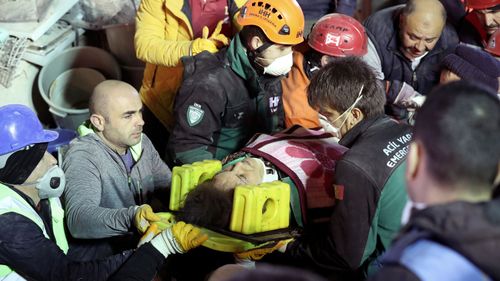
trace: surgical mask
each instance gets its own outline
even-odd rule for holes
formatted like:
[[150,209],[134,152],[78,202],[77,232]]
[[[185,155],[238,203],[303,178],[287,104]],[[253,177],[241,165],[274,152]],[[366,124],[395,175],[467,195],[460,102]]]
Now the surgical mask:
[[[331,134],[335,137],[339,139],[343,138],[342,137],[341,133],[341,129],[344,125],[348,118],[348,113],[352,111],[360,100],[362,99],[363,95],[361,94],[364,88],[364,85],[362,85],[357,98],[352,105],[334,120],[335,121],[330,122],[327,117],[323,115],[318,113],[319,120],[320,124],[326,132]],[[344,115],[345,117],[343,121],[342,121],[340,126],[338,127],[337,127],[332,124],[343,118]]]
[[63,170],[58,166],[54,166],[48,170],[39,180],[34,183],[37,190],[38,190],[39,198],[41,199],[56,198],[61,196],[63,192],[65,185],[65,176]]
[[292,52],[291,52],[286,55],[276,58],[270,65],[263,67],[263,72],[264,74],[268,74],[274,76],[279,76],[287,74],[290,71],[293,64],[293,56]]

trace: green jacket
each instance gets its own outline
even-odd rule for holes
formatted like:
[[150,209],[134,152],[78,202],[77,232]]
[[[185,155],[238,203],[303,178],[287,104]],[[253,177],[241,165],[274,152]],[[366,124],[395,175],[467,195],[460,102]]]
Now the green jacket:
[[400,124],[384,115],[377,117],[363,120],[342,137],[339,143],[349,148],[340,161],[336,163],[333,188],[338,197],[329,222],[308,231],[301,237],[287,247],[286,254],[296,259],[302,260],[304,264],[323,274],[332,278],[351,279],[355,280],[362,279],[379,255],[387,249],[400,228],[401,217],[403,209],[407,201],[407,194],[405,186],[405,170],[408,147],[412,135],[410,126]]
[[196,56],[183,58],[184,68],[184,79],[179,92],[176,97],[174,112],[176,120],[175,126],[169,139],[168,148],[170,155],[177,165],[208,159],[221,159],[229,154],[238,150],[257,132],[270,133],[284,129],[284,117],[281,99],[280,78],[266,75],[260,75],[256,72],[248,58],[246,51],[237,34],[231,42],[229,47],[216,54],[203,52]]

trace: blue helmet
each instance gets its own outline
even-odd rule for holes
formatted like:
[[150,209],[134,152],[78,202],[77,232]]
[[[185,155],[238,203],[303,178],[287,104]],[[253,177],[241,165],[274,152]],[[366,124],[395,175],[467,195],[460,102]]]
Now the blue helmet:
[[44,130],[41,123],[36,115],[29,107],[18,104],[11,104],[0,107],[0,155],[10,154],[32,144],[49,142],[57,139],[59,133],[49,130]]

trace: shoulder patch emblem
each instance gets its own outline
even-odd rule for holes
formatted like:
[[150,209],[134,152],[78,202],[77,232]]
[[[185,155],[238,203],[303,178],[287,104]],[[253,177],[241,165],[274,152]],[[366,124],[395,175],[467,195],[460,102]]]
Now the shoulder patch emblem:
[[190,127],[191,126],[192,127],[200,123],[202,120],[204,116],[204,110],[201,109],[201,105],[194,103],[193,105],[189,105],[188,109],[187,110],[187,121]]

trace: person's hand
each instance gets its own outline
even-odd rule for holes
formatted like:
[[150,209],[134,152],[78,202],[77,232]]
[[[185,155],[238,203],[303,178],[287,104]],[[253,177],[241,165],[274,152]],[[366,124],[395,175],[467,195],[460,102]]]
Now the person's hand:
[[261,247],[253,249],[243,252],[239,253],[235,253],[235,256],[237,260],[250,260],[254,261],[262,259],[265,255],[273,252],[277,250],[281,252],[285,252],[283,251],[286,250],[286,245],[293,239],[289,239],[287,240],[283,240],[276,243],[267,244]]
[[406,108],[416,109],[421,107],[425,100],[425,96],[422,95],[413,89],[410,85],[403,81],[403,85],[395,100],[394,99],[394,104]]
[[221,33],[223,21],[221,19],[218,23],[214,31],[209,38],[209,30],[207,26],[204,26],[202,30],[202,37],[196,39],[192,42],[190,51],[190,55],[195,55],[204,51],[208,51],[212,53],[217,52],[220,48],[229,44],[229,39],[225,35]]
[[152,222],[151,225],[156,225],[159,232],[163,231],[175,224],[175,218],[173,214],[169,212],[157,212],[159,213],[155,213],[159,218],[160,216],[160,221]]
[[146,243],[151,241],[154,237],[160,233],[161,233],[161,231],[156,223],[152,223],[154,224],[151,224],[143,235],[140,239],[138,244],[137,247],[139,247]]
[[177,222],[177,223],[163,231],[152,239],[150,243],[159,251],[166,257],[171,254],[179,253],[183,253],[199,246],[209,238],[206,234],[201,233],[200,229],[190,224],[186,224],[183,222]]
[[195,248],[199,246],[208,239],[208,235],[201,233],[200,229],[190,224],[186,224],[182,221],[175,224],[172,228],[172,233],[183,252],[189,251],[190,249]]
[[137,229],[141,234],[145,232],[152,222],[157,222],[161,220],[161,219],[158,215],[153,212],[152,207],[147,204],[145,204],[138,207],[135,213],[134,220],[134,224]]

